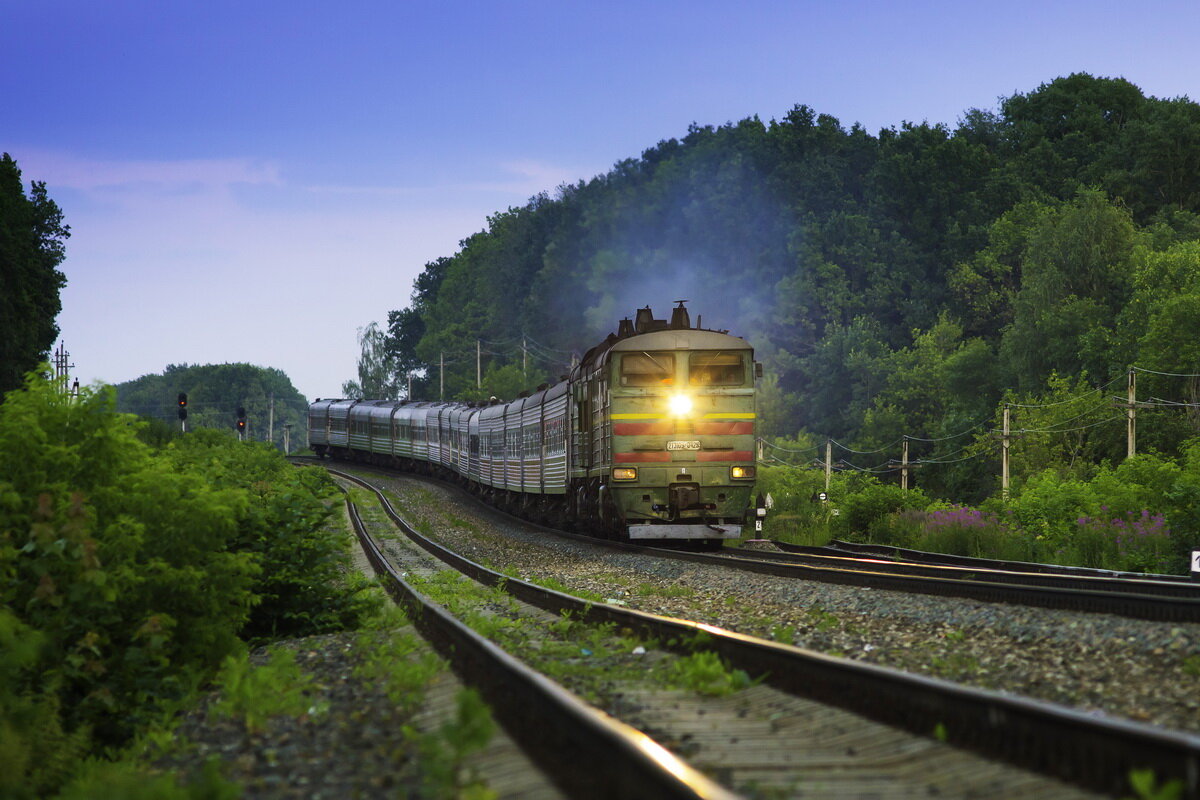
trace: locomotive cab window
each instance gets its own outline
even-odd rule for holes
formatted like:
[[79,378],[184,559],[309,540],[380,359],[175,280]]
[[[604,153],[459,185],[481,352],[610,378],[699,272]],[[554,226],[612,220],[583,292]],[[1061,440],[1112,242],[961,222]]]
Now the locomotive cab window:
[[675,362],[673,354],[651,353],[626,353],[621,360],[620,382],[622,386],[636,387],[673,385]]
[[697,386],[742,386],[745,382],[745,369],[743,355],[737,352],[702,352],[692,352],[689,357],[689,384]]

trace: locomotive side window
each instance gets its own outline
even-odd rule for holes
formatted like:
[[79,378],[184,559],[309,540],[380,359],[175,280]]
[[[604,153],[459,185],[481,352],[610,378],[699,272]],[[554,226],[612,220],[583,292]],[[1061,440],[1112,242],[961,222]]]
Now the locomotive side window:
[[622,386],[640,387],[645,386],[671,386],[674,382],[674,354],[640,352],[626,354],[622,357],[620,380]]
[[739,386],[745,383],[745,368],[741,353],[713,352],[700,351],[691,353],[689,357],[689,381],[691,385],[706,386]]

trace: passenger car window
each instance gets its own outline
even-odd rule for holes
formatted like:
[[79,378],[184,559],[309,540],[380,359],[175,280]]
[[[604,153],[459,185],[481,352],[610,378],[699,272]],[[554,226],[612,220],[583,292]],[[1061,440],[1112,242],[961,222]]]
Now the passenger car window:
[[620,380],[622,386],[668,386],[674,384],[674,354],[626,353],[622,358]]
[[690,385],[711,386],[739,386],[745,382],[745,371],[743,358],[740,353],[714,352],[701,351],[691,353],[689,357],[689,381]]

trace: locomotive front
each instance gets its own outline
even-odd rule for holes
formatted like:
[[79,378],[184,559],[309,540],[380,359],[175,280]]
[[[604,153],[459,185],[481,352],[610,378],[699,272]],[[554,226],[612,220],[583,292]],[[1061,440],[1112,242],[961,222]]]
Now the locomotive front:
[[624,520],[630,539],[718,539],[738,537],[748,514],[754,514],[756,417],[754,384],[756,367],[750,344],[723,332],[689,328],[682,306],[669,326],[619,340],[609,353],[611,405],[611,465],[609,492],[618,513]]

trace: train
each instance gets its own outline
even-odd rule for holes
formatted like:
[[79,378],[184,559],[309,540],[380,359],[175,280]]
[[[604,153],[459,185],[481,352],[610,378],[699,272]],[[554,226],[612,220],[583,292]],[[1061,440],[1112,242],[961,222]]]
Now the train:
[[561,380],[507,402],[476,403],[348,399],[318,399],[309,405],[307,430],[309,446],[319,456],[429,474],[456,481],[498,508],[534,521],[605,538],[644,543],[696,543],[713,548],[749,529],[760,530],[765,512],[761,496],[755,497],[757,420],[755,383],[763,373],[749,343],[724,331],[692,326],[686,301],[677,301],[669,319],[656,319],[650,306],[641,308],[581,358]]

